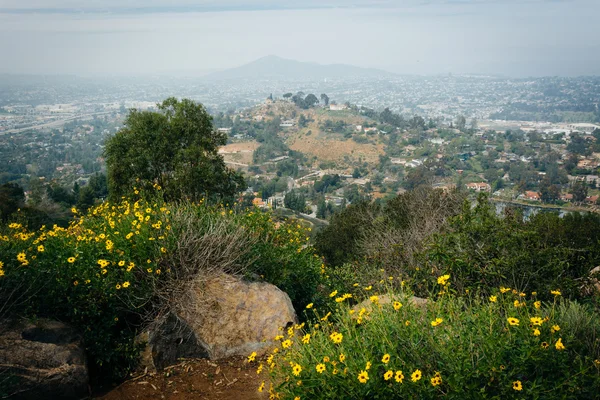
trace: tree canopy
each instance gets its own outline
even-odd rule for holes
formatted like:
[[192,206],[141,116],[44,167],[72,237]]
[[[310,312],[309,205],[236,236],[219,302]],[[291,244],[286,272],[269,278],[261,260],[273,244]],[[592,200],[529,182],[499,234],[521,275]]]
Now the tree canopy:
[[196,200],[202,197],[219,198],[230,198],[245,186],[241,175],[226,167],[223,158],[218,153],[218,147],[226,144],[226,135],[213,129],[212,118],[203,106],[188,99],[178,100],[174,98],[169,98],[158,105],[158,112],[132,109],[125,121],[125,127],[107,140],[104,154],[107,162],[109,191],[112,198],[118,198],[126,194],[136,186],[148,190],[160,191],[167,200],[176,200],[185,198]]

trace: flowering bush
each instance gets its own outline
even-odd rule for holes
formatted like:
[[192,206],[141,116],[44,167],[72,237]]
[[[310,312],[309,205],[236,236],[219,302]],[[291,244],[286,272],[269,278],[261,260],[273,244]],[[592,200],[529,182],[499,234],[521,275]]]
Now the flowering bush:
[[538,301],[536,293],[523,293],[507,288],[502,288],[484,301],[479,297],[457,297],[447,289],[450,276],[441,276],[438,281],[444,294],[424,305],[416,305],[409,290],[389,291],[383,296],[365,290],[367,300],[353,307],[348,304],[350,296],[335,291],[330,294],[337,311],[322,313],[313,306],[305,310],[316,315],[318,321],[290,328],[277,337],[279,344],[260,364],[257,372],[265,378],[259,391],[268,389],[273,397],[291,399],[375,399],[408,398],[428,399],[443,398],[457,399],[478,398],[558,398],[595,399],[600,382],[600,346],[596,340],[586,340],[586,336],[600,328],[599,318],[588,309],[562,299],[558,290],[551,294],[554,300],[549,302]]
[[[189,203],[169,204],[157,199],[145,198],[136,190],[133,199],[124,198],[117,204],[105,203],[81,215],[73,208],[75,219],[67,228],[55,227],[30,231],[18,222],[12,222],[0,232],[0,318],[15,317],[49,317],[69,322],[80,330],[83,335],[92,373],[97,377],[121,378],[136,364],[139,349],[133,342],[138,328],[151,320],[171,300],[163,294],[176,292],[175,287],[194,274],[209,273],[208,268],[258,275],[289,290],[300,278],[312,283],[292,291],[294,303],[302,308],[313,299],[320,274],[321,261],[306,245],[305,230],[285,223],[277,224],[266,214],[251,210],[238,212],[221,206]],[[203,247],[211,246],[207,256],[200,254]]]

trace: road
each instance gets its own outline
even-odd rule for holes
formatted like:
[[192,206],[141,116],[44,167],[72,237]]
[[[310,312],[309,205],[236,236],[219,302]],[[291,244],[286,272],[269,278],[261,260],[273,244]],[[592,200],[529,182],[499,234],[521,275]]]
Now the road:
[[101,112],[85,114],[81,114],[70,117],[64,119],[51,122],[22,128],[10,129],[0,133],[1,134],[6,134],[19,133],[27,130],[49,128],[61,126],[70,121],[75,120],[87,120],[91,119],[95,116],[109,114],[113,113],[115,111],[109,111],[105,112]]

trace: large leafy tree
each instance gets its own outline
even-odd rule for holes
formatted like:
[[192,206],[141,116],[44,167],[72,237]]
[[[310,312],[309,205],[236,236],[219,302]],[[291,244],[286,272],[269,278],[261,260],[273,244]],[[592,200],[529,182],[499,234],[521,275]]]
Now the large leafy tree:
[[125,121],[125,127],[107,140],[105,150],[108,173],[109,192],[112,198],[117,198],[131,191],[135,185],[150,190],[160,190],[166,200],[190,199],[196,200],[202,197],[229,199],[244,187],[244,181],[241,175],[226,167],[223,158],[218,153],[218,147],[226,144],[226,135],[213,129],[212,118],[202,105],[188,99],[178,100],[174,98],[169,98],[158,105],[158,112],[131,110]]

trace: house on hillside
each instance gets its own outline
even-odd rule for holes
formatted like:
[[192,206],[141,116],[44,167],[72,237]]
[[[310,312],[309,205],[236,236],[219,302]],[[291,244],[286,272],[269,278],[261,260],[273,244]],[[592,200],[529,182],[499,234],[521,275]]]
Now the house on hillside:
[[541,199],[539,193],[532,191],[526,191],[525,193],[518,197],[521,197],[526,200],[535,201],[540,201]]
[[586,197],[585,201],[586,203],[594,205],[597,204],[599,197],[598,195],[594,196],[590,196]]
[[337,104],[329,104],[329,110],[332,111],[342,111],[347,109],[348,107],[344,104],[339,105]]
[[569,202],[573,201],[573,194],[569,193],[565,193],[560,195],[560,199],[563,201],[567,201]]
[[491,187],[488,183],[482,182],[478,182],[480,183],[470,183],[466,184],[467,189],[472,190],[476,192],[491,192]]

